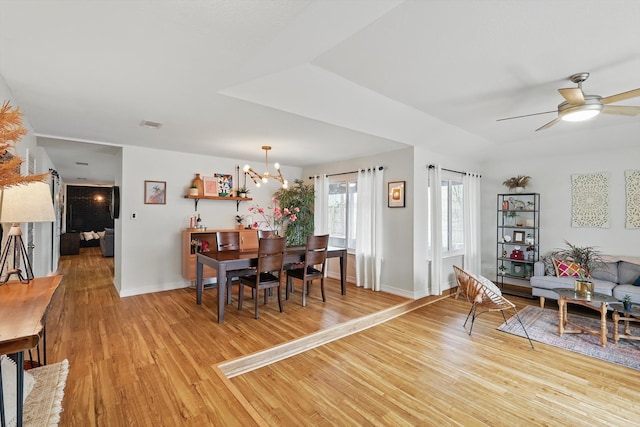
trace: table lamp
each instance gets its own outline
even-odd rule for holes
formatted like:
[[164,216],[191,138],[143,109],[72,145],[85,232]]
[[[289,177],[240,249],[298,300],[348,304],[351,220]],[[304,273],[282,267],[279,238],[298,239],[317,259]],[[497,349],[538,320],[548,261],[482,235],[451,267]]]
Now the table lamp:
[[[6,283],[12,275],[16,274],[21,283],[29,283],[34,277],[32,267],[23,242],[20,223],[39,222],[55,222],[55,215],[50,188],[48,184],[43,182],[32,182],[25,185],[18,185],[3,189],[0,198],[0,223],[12,223],[5,246],[0,257],[0,284]],[[24,274],[19,265],[24,262]]]

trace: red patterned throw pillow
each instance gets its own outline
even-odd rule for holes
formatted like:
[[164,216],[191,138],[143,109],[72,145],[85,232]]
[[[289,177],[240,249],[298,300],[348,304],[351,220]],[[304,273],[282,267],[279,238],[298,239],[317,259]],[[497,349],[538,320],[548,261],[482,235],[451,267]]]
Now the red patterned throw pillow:
[[577,264],[571,261],[567,261],[553,258],[553,262],[556,270],[556,275],[559,277],[580,277],[580,265]]

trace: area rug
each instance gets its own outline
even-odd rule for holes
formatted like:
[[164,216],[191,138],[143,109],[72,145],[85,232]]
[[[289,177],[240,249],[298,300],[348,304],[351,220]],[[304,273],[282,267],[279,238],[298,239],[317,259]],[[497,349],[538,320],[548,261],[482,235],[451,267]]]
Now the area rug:
[[32,369],[28,371],[34,378],[35,384],[31,393],[26,400],[24,410],[24,426],[57,426],[59,422],[62,409],[62,401],[64,394],[64,390],[69,369],[69,364],[66,359],[61,362]]
[[[532,306],[527,306],[518,312],[531,339],[535,341],[554,346],[609,362],[640,370],[640,341],[620,339],[617,345],[613,343],[613,323],[609,319],[608,326],[608,344],[603,348],[600,344],[599,338],[588,334],[563,334],[562,338],[558,334],[558,311]],[[600,329],[600,318],[591,318],[569,312],[570,321],[588,329]],[[505,323],[498,327],[498,330],[519,336],[525,337],[522,327],[513,316]],[[631,327],[631,333],[636,336],[640,335],[640,328]],[[623,327],[621,321],[619,325],[621,335]]]

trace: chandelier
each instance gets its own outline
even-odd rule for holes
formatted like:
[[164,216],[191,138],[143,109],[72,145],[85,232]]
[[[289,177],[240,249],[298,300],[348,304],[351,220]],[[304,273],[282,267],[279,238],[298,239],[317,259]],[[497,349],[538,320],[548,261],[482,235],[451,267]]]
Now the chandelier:
[[265,172],[262,174],[260,174],[247,164],[243,169],[246,174],[251,178],[257,187],[261,187],[261,183],[267,183],[269,178],[271,178],[281,183],[283,188],[288,188],[288,181],[284,179],[281,172],[279,163],[274,163],[274,166],[277,172],[277,175],[273,175],[269,173],[268,164],[268,153],[272,147],[270,146],[264,146],[260,147],[265,151]]

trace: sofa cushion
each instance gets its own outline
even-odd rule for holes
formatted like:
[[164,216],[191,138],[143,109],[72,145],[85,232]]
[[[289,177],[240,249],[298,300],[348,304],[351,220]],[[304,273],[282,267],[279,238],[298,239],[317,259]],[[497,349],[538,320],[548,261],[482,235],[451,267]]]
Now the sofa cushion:
[[624,261],[620,261],[618,265],[618,275],[620,284],[632,284],[640,274],[640,265]]
[[591,276],[596,279],[599,279],[618,283],[618,262],[610,262],[608,263],[604,263],[593,271],[592,272]]
[[622,301],[625,295],[630,295],[632,303],[640,304],[640,287],[629,284],[625,284],[616,286],[613,292],[613,296],[618,300]]
[[555,266],[556,270],[556,275],[559,277],[580,277],[580,272],[581,268],[580,265],[575,263],[571,261],[567,261],[553,258],[553,262]]
[[544,276],[534,276],[530,278],[530,282],[532,287],[542,288],[546,289],[569,288],[573,288],[576,277],[564,277],[548,276]]

